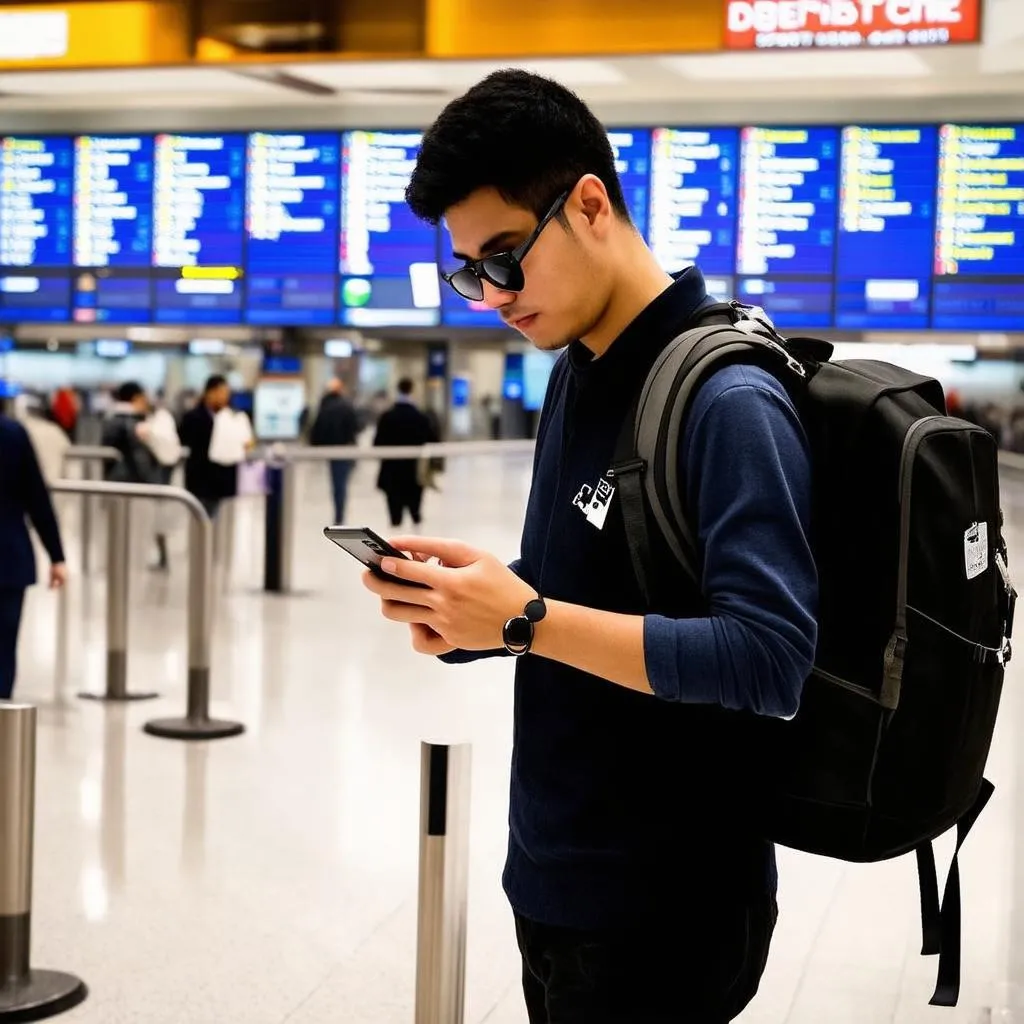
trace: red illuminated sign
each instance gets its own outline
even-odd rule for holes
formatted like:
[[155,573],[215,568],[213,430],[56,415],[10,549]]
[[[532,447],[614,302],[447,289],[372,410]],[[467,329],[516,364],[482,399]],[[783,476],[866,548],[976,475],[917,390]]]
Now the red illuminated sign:
[[863,47],[880,48],[977,42],[980,35],[980,0],[726,0],[726,48],[734,50],[772,49],[847,48]]

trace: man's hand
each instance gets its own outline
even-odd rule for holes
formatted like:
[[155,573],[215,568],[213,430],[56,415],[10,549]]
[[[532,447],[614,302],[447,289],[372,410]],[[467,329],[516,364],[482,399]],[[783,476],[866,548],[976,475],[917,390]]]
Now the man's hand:
[[[368,572],[363,577],[364,586],[382,599],[382,614],[391,621],[410,623],[414,649],[423,654],[439,655],[458,649],[470,651],[491,650],[502,646],[502,628],[509,618],[522,613],[527,603],[537,596],[535,591],[492,555],[457,541],[417,537],[391,539],[393,546],[412,555],[410,560],[384,558],[381,564],[382,571],[404,580],[425,584],[428,589],[410,587],[388,581]],[[440,559],[440,564],[425,561],[432,558]]]
[[50,566],[49,586],[51,590],[57,590],[62,588],[66,585],[68,578],[68,571],[65,563],[57,563]]

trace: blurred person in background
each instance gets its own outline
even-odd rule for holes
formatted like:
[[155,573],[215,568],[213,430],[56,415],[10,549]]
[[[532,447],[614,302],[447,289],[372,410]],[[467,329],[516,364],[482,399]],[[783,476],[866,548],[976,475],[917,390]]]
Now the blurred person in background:
[[28,433],[22,424],[0,413],[0,699],[10,699],[15,683],[17,645],[26,589],[37,582],[35,557],[27,522],[31,522],[50,559],[49,583],[52,590],[64,586],[67,580],[65,558],[58,523],[42,471]]
[[[321,401],[309,433],[309,443],[313,446],[327,447],[355,445],[357,441],[358,423],[356,412],[346,393],[344,383],[340,378],[334,377],[328,383],[326,392]],[[345,521],[349,476],[353,467],[353,459],[336,459],[328,462],[334,505],[334,524],[341,526]]]
[[[125,382],[115,390],[114,401],[103,424],[102,445],[118,450],[122,458],[107,462],[105,473],[106,480],[144,484],[168,484],[174,467],[180,459],[181,447],[173,417],[164,409],[153,410],[144,389],[136,382]],[[167,547],[167,503],[159,502],[155,511],[154,534],[157,551],[156,569],[165,570],[169,567]]]
[[231,393],[227,379],[221,375],[211,375],[205,384],[202,395],[194,407],[183,415],[180,427],[180,443],[190,451],[185,466],[185,486],[202,504],[211,518],[215,518],[221,503],[237,493],[237,467],[224,465],[211,460],[209,453],[216,414],[230,405]]
[[50,414],[53,420],[66,434],[73,443],[81,405],[78,395],[72,387],[62,387],[55,392],[50,404]]
[[[174,471],[181,459],[182,450],[176,418],[169,407],[164,390],[159,388],[151,413],[147,440],[159,464],[158,482],[164,486],[172,483]],[[157,552],[157,561],[154,568],[159,571],[168,571],[169,565],[167,538],[170,528],[171,503],[162,501],[157,504],[154,527]]]
[[[414,386],[412,379],[404,378],[398,384],[395,404],[381,415],[377,424],[374,446],[420,446],[436,440],[429,418],[414,404],[412,397]],[[407,509],[415,525],[420,525],[423,491],[417,459],[383,459],[380,466],[377,488],[385,493],[392,527],[400,527]]]
[[13,417],[23,425],[31,440],[47,485],[64,476],[66,453],[71,446],[71,442],[64,430],[50,419],[43,415],[38,404],[33,405],[33,400],[29,395],[22,393],[13,400]]

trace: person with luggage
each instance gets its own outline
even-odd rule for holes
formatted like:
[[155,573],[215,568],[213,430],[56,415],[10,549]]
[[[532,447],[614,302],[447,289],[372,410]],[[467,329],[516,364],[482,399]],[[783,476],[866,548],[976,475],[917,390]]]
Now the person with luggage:
[[[355,410],[345,393],[344,382],[335,376],[328,384],[326,392],[321,401],[309,435],[309,443],[313,446],[349,446],[357,444],[358,422]],[[328,463],[334,504],[334,524],[339,525],[344,524],[346,509],[349,477],[353,467],[353,459],[333,459]]]
[[201,399],[182,418],[179,430],[181,444],[190,450],[185,467],[185,486],[203,505],[211,519],[215,518],[222,502],[237,495],[237,465],[224,464],[211,458],[210,452],[216,415],[229,406],[231,391],[227,379],[221,375],[212,375],[206,382]]
[[[414,403],[412,396],[414,385],[412,379],[404,378],[398,384],[396,401],[392,408],[383,413],[378,421],[374,442],[374,446],[419,446],[438,440],[427,416]],[[421,510],[424,488],[417,459],[381,459],[377,487],[385,493],[392,527],[400,526],[407,510],[415,526],[421,524]]]
[[662,351],[714,304],[696,267],[671,276],[661,268],[631,220],[606,131],[582,101],[559,84],[523,71],[496,72],[450,104],[426,133],[406,197],[415,214],[449,229],[454,262],[443,278],[460,296],[485,303],[542,351],[565,350],[552,374],[538,432],[533,479],[519,557],[511,566],[457,539],[393,538],[415,558],[384,568],[428,590],[365,577],[388,619],[410,624],[414,649],[455,662],[501,653],[517,656],[509,841],[504,877],[523,963],[523,989],[531,1024],[723,1024],[738,1015],[758,990],[777,917],[775,851],[738,808],[757,774],[729,729],[737,717],[793,715],[816,650],[817,573],[810,542],[810,462],[807,436],[787,390],[773,374],[753,364],[722,367],[700,387],[672,452],[696,520],[702,565],[699,588],[680,581],[652,607],[635,580],[617,478],[608,474],[640,388]]

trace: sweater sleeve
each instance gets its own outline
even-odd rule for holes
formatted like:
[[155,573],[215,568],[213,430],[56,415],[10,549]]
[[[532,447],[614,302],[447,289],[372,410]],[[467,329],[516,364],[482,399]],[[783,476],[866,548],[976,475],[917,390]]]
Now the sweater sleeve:
[[50,494],[45,482],[35,451],[28,434],[23,432],[23,455],[21,465],[21,480],[27,513],[43,545],[52,564],[60,564],[65,561],[60,532]]
[[810,458],[806,436],[792,404],[781,385],[762,370],[732,366],[711,378],[698,393],[679,453],[680,479],[688,481],[688,505],[694,512],[699,547],[703,554],[702,585],[710,615],[680,620],[650,614],[645,618],[644,643],[648,678],[656,695],[670,701],[714,704],[769,716],[788,717],[797,712],[804,682],[812,667],[817,635],[817,575],[809,539],[811,495]]

